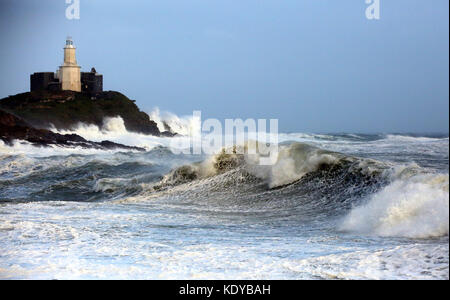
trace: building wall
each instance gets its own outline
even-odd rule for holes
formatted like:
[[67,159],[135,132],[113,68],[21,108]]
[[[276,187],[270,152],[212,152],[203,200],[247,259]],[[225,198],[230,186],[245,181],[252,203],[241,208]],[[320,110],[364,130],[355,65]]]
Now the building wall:
[[75,65],[76,66],[61,66],[60,68],[59,77],[60,75],[61,89],[64,90],[69,90],[74,91],[81,92],[80,69],[80,67]]
[[103,76],[100,74],[95,73],[91,72],[81,72],[82,91],[87,92],[94,93],[98,93],[103,91]]
[[76,56],[76,52],[75,54],[76,48],[72,47],[72,48],[65,47],[67,48],[64,48],[64,65],[77,65]]
[[50,91],[54,91],[52,92],[59,91],[61,90],[61,85],[59,81],[55,81],[57,82],[53,82],[49,83],[48,87],[46,88]]
[[58,80],[54,78],[54,73],[52,72],[38,72],[40,73],[35,73],[31,75],[30,76],[30,91],[46,90],[51,82],[54,82]]

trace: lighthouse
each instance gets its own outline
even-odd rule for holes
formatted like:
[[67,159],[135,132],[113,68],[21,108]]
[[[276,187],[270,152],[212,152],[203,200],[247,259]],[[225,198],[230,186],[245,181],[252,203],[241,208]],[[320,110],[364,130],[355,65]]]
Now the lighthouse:
[[62,90],[68,90],[80,92],[81,90],[81,76],[80,69],[81,67],[77,65],[76,56],[76,48],[74,47],[72,38],[68,37],[66,40],[66,44],[64,48],[64,61],[63,65],[59,69],[58,76],[60,81]]
[[76,48],[75,48],[71,37],[67,37],[64,49],[64,62],[62,66],[60,66],[56,73],[52,72],[38,72],[30,75],[30,91],[40,91],[45,90],[54,92],[64,90],[87,93],[94,96],[103,91],[103,75],[98,73],[95,68],[92,68],[90,72],[80,72],[81,68],[77,63],[76,56]]

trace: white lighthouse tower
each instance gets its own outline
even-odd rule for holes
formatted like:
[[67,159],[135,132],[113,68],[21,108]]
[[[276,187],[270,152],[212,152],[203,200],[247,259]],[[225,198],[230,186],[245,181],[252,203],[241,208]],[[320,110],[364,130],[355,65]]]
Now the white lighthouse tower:
[[61,90],[68,90],[80,92],[81,90],[81,80],[80,69],[81,67],[77,65],[76,57],[75,53],[76,49],[73,44],[73,41],[71,37],[67,37],[66,44],[64,48],[64,62],[62,66],[60,66],[58,76],[61,83]]

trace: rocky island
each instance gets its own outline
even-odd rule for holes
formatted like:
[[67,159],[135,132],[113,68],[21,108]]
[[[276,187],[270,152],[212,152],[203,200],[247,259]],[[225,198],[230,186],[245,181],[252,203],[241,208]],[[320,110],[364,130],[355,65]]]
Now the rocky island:
[[155,122],[151,120],[145,112],[140,111],[136,104],[121,93],[112,91],[99,92],[94,95],[88,93],[71,91],[55,91],[41,90],[14,95],[0,100],[0,139],[9,144],[14,140],[24,140],[42,146],[54,144],[66,146],[76,144],[85,147],[104,148],[108,149],[117,148],[143,150],[142,148],[130,147],[106,141],[100,143],[90,142],[75,134],[63,135],[52,132],[48,128],[55,128],[59,130],[71,130],[80,123],[93,124],[101,127],[105,117],[115,117],[120,116],[124,121],[125,128],[129,131],[148,135],[161,136],[174,136],[172,132],[160,132]]

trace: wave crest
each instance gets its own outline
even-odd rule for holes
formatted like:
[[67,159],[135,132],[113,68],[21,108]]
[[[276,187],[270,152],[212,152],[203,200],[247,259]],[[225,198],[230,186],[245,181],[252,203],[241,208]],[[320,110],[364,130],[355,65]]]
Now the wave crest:
[[196,124],[199,123],[194,121],[192,116],[180,117],[170,112],[165,111],[161,113],[160,108],[156,107],[149,113],[150,119],[154,121],[157,124],[158,128],[161,132],[168,131],[172,133],[176,133],[185,136],[189,135],[194,132],[198,125]]
[[371,197],[367,203],[361,206],[354,208],[345,218],[341,226],[341,230],[383,236],[391,236],[415,238],[424,238],[446,236],[449,232],[449,178],[448,174],[430,174],[428,175],[418,175],[406,180],[396,180]]
[[[161,182],[161,186],[182,184],[187,182],[212,176],[240,168],[245,172],[265,182],[269,189],[276,188],[288,185],[300,180],[307,174],[326,169],[334,166],[344,172],[349,172],[366,176],[372,176],[381,174],[388,167],[379,162],[367,159],[360,159],[342,154],[321,149],[307,144],[299,143],[294,143],[290,145],[280,146],[276,163],[273,165],[258,165],[259,158],[259,154],[238,154],[248,152],[244,150],[236,151],[236,148],[228,149],[224,149],[218,154],[212,156],[200,163],[196,163],[182,166],[174,170],[164,177]],[[237,148],[245,148],[249,145],[245,145]]]

